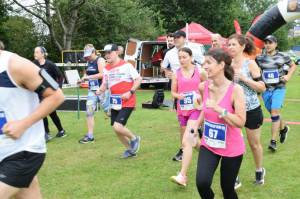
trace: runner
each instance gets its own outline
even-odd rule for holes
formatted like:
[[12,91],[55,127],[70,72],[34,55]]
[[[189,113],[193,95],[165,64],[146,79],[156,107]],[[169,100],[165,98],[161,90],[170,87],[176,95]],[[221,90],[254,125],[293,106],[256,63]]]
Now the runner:
[[[47,58],[48,54],[46,49],[41,46],[39,46],[34,49],[34,63],[40,68],[41,68],[45,69],[50,76],[62,87],[62,84],[63,78],[62,74],[58,68],[53,62],[48,59]],[[62,126],[61,121],[55,109],[51,114],[50,112],[50,117],[55,125],[58,131],[56,135],[57,138],[61,138],[67,136],[66,132],[65,131]],[[49,125],[47,117],[46,116],[43,120],[45,129],[45,138],[47,142],[51,140],[53,138],[50,134]],[[41,101],[43,100],[41,95],[40,97],[39,95]]]
[[240,168],[245,150],[245,146],[241,129],[244,126],[246,118],[245,101],[242,88],[238,85],[233,83],[233,70],[231,66],[231,57],[222,49],[216,48],[209,51],[205,57],[204,68],[207,72],[209,81],[200,84],[200,92],[203,97],[203,108],[198,121],[204,128],[204,134],[201,143],[198,161],[196,182],[199,194],[204,199],[210,199],[214,198],[214,193],[211,187],[213,177],[220,161],[221,162],[220,171],[220,183],[224,198],[229,199],[237,199],[238,197],[234,189],[234,183]]
[[[0,100],[0,195],[1,199],[7,199],[14,198],[19,199],[23,198],[30,199],[42,199],[37,174],[43,163],[45,158],[46,148],[43,123],[41,119],[45,117],[52,112],[62,103],[64,98],[62,92],[59,88],[58,84],[51,78],[44,69],[40,69],[30,61],[10,52],[6,51],[0,50],[0,91],[1,95]],[[38,95],[42,95],[45,99],[40,103]]]
[[267,89],[262,95],[265,106],[271,116],[272,121],[271,134],[271,140],[268,148],[274,153],[277,149],[276,141],[279,133],[280,143],[284,143],[287,137],[288,132],[289,128],[281,118],[280,113],[284,101],[286,90],[286,83],[289,81],[296,69],[296,66],[290,58],[282,53],[276,50],[277,46],[277,39],[272,35],[270,35],[265,38],[265,45],[266,53],[257,57],[256,61],[261,69],[263,74],[263,80],[266,85]]
[[100,88],[98,93],[103,93],[107,87],[109,88],[111,93],[110,97],[111,111],[111,125],[116,134],[121,142],[126,148],[121,158],[135,157],[140,147],[141,138],[130,131],[126,126],[127,121],[129,118],[136,104],[136,97],[135,92],[141,83],[142,79],[134,67],[130,64],[121,59],[118,55],[118,46],[115,44],[109,44],[104,47],[105,57],[108,63],[104,69],[104,80]]
[[187,186],[187,171],[192,159],[192,150],[194,146],[190,145],[188,141],[189,137],[189,132],[193,129],[196,135],[198,127],[196,122],[200,114],[200,103],[199,86],[200,82],[206,80],[206,72],[202,69],[198,69],[192,62],[192,52],[189,48],[185,47],[180,49],[179,50],[179,59],[181,67],[176,72],[173,76],[172,81],[172,96],[177,99],[177,115],[179,123],[181,127],[181,134],[183,135],[182,142],[183,153],[182,164],[180,173],[176,176],[172,176],[171,180],[176,183],[183,186]]
[[84,57],[87,61],[87,65],[86,74],[81,78],[80,82],[84,82],[86,79],[88,82],[89,87],[88,90],[88,94],[86,104],[86,112],[88,131],[79,141],[79,143],[83,144],[90,143],[94,142],[94,113],[96,109],[99,99],[97,95],[96,94],[97,88],[98,90],[102,82],[103,72],[103,68],[105,65],[105,60],[97,55],[97,54],[96,50],[92,44],[86,44],[84,50]]
[[[254,45],[251,39],[238,34],[234,34],[229,37],[228,42],[228,50],[232,57],[232,66],[235,73],[234,77],[234,81],[238,83],[243,88],[246,99],[246,112],[247,110],[245,127],[248,141],[253,155],[256,168],[255,175],[255,179],[254,183],[260,185],[264,184],[265,169],[263,167],[263,149],[261,143],[261,126],[263,123],[263,115],[257,93],[261,93],[265,90],[265,86],[261,78],[261,72],[259,68],[255,62],[247,58],[246,54],[251,54],[255,49]],[[236,189],[242,184],[237,180]]]

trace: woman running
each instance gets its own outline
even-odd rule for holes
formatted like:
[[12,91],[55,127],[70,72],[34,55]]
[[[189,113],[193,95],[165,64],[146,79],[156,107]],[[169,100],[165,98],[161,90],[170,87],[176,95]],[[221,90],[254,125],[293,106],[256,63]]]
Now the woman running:
[[263,167],[263,150],[260,139],[261,135],[261,126],[263,123],[263,115],[259,100],[257,94],[263,92],[266,88],[261,76],[261,71],[258,66],[254,61],[247,58],[247,54],[251,54],[255,49],[253,42],[250,38],[238,34],[230,35],[228,42],[228,46],[229,52],[232,57],[232,66],[235,72],[234,81],[238,83],[243,88],[246,99],[246,121],[245,126],[248,142],[250,146],[254,159],[256,167],[255,175],[255,179],[254,183],[260,185],[264,184],[265,169]]
[[201,141],[197,170],[196,182],[199,194],[204,199],[214,199],[214,193],[211,187],[212,181],[215,171],[218,165],[221,161],[220,172],[220,182],[223,195],[225,199],[234,199],[238,198],[234,188],[234,184],[242,162],[243,154],[245,151],[245,146],[241,130],[245,123],[246,117],[244,94],[242,88],[238,85],[233,83],[233,70],[231,67],[231,58],[225,51],[219,48],[216,48],[209,51],[205,58],[203,66],[208,75],[208,81],[200,84],[200,92],[203,97],[203,108],[198,121],[204,128],[203,137]]
[[196,121],[199,117],[200,113],[200,103],[199,86],[200,82],[206,80],[206,72],[202,69],[198,69],[198,67],[192,63],[192,52],[189,48],[186,47],[179,49],[178,55],[181,67],[177,71],[173,76],[172,81],[172,95],[177,101],[177,114],[179,123],[181,127],[181,132],[184,132],[182,140],[183,155],[182,162],[181,170],[177,176],[172,176],[171,180],[176,183],[183,186],[187,186],[187,171],[189,166],[192,159],[192,153],[193,145],[188,143],[188,139],[189,133],[192,129],[196,132],[198,128]]

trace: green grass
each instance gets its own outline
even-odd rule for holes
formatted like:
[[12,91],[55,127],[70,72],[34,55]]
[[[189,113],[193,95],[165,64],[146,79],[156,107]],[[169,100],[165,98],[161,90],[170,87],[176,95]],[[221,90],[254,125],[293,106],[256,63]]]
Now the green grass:
[[[46,161],[39,174],[42,192],[45,199],[51,199],[170,199],[194,199],[199,198],[195,183],[195,176],[198,154],[195,150],[193,160],[188,174],[189,180],[188,187],[184,189],[170,182],[169,177],[176,174],[181,164],[170,160],[178,149],[179,141],[178,124],[175,113],[168,110],[147,110],[141,108],[141,102],[152,99],[153,91],[138,91],[138,106],[129,120],[128,127],[133,131],[142,136],[142,146],[137,158],[125,160],[119,158],[124,149],[113,132],[109,124],[109,120],[105,120],[102,111],[96,114],[95,144],[79,145],[78,141],[86,131],[85,113],[81,112],[79,121],[75,112],[59,112],[64,127],[67,131],[68,137],[60,139],[55,139],[48,143],[48,151]],[[251,151],[248,146],[239,175],[244,185],[237,191],[240,199],[300,199],[300,171],[299,167],[300,161],[299,157],[300,151],[299,143],[300,137],[300,125],[292,125],[287,142],[279,145],[278,150],[274,155],[266,149],[270,138],[270,123],[264,123],[262,131],[262,141],[264,149],[264,166],[267,172],[264,186],[259,187],[252,185],[254,174],[254,164]],[[300,102],[286,101],[283,111],[283,117],[288,120],[295,121],[300,121]],[[297,72],[288,85],[287,98],[300,99],[300,77]],[[217,170],[212,187],[216,194],[216,199],[222,198],[219,182],[219,170]],[[76,95],[76,89],[65,89],[65,93]],[[55,127],[51,125],[52,133],[56,132]],[[80,90],[80,94],[85,94],[87,90]],[[165,95],[170,99],[170,92]],[[264,116],[269,117],[266,111]]]

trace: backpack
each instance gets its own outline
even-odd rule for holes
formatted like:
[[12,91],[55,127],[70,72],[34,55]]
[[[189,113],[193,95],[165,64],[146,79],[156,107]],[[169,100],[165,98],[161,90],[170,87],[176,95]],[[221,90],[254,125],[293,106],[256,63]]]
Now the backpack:
[[162,89],[157,89],[154,94],[152,102],[152,107],[154,108],[158,108],[163,104],[164,98],[164,90]]

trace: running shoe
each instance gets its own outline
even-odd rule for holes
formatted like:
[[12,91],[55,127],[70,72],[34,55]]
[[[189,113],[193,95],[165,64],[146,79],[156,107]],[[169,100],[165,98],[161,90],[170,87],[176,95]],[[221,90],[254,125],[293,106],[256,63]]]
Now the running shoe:
[[238,176],[237,176],[234,186],[235,191],[236,190],[242,186],[242,184]]
[[45,133],[45,141],[48,142],[54,138],[48,133]]
[[79,140],[79,143],[82,144],[93,143],[94,142],[94,138],[92,137],[91,139],[89,136],[85,135],[82,139]]
[[136,136],[136,139],[131,141],[130,140],[130,145],[132,152],[132,153],[136,154],[139,150],[140,146],[141,138],[140,136]]
[[256,171],[255,174],[255,179],[254,184],[259,185],[263,185],[264,183],[264,178],[266,174],[265,168],[262,168],[262,171]]
[[275,152],[277,150],[276,141],[275,140],[271,140],[269,145],[268,148],[270,150],[273,152]]
[[61,130],[63,131],[59,131],[56,135],[57,138],[62,138],[67,136],[66,132],[64,131],[66,130]]
[[183,151],[184,150],[180,149],[179,150],[175,156],[173,157],[173,161],[182,161]]
[[136,154],[131,151],[133,150],[130,149],[126,149],[128,150],[125,150],[121,158],[126,159],[127,158],[136,157]]
[[286,125],[284,129],[280,130],[279,136],[280,138],[280,143],[284,143],[286,141],[288,134],[288,133],[290,129],[290,127]]
[[182,175],[180,172],[177,176],[173,176],[170,178],[172,182],[173,182],[181,186],[182,186],[186,187],[187,185],[187,177]]

